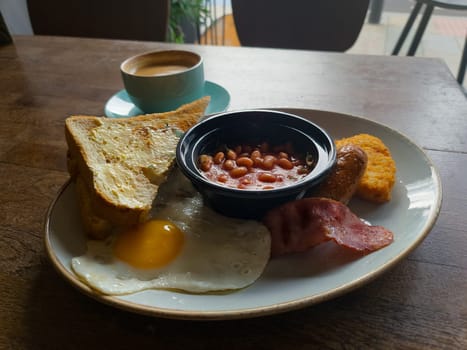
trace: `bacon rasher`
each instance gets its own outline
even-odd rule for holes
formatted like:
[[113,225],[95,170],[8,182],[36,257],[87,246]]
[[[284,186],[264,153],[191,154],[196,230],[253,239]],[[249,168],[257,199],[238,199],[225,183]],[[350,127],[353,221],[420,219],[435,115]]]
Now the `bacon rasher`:
[[372,226],[365,223],[358,217],[345,205],[337,201],[325,198],[306,198],[285,204],[268,212],[262,221],[270,229],[272,241],[271,250],[272,257],[295,252],[302,252],[328,240],[333,240],[339,245],[358,252],[367,253],[380,249],[390,244],[393,240],[393,233],[382,226]]

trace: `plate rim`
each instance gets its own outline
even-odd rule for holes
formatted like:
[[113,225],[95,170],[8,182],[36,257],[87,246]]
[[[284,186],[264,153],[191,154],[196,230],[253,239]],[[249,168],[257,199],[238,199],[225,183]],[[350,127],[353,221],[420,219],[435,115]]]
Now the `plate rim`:
[[44,244],[47,256],[56,271],[76,289],[86,295],[99,302],[122,310],[149,316],[172,319],[193,320],[228,320],[260,317],[297,310],[329,300],[350,292],[372,281],[390,269],[414,251],[426,237],[433,227],[440,213],[443,195],[440,174],[431,159],[421,147],[404,134],[382,123],[363,117],[334,111],[299,108],[266,108],[297,114],[301,112],[311,113],[316,112],[337,114],[342,117],[351,117],[385,128],[387,132],[395,133],[417,149],[425,158],[426,164],[431,168],[433,181],[436,186],[438,195],[429,216],[420,231],[414,242],[409,246],[377,268],[358,278],[329,290],[324,293],[270,305],[257,307],[210,311],[176,309],[144,305],[130,301],[121,299],[117,296],[108,296],[100,294],[82,282],[69,271],[65,267],[55,253],[50,240],[50,222],[52,213],[60,197],[71,183],[71,177],[62,185],[50,204],[47,210],[43,227],[44,231]]

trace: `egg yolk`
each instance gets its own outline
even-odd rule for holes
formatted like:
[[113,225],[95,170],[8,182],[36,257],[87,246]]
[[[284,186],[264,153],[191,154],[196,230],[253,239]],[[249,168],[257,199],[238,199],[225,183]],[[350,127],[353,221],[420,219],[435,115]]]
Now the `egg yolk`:
[[117,237],[113,249],[116,257],[134,267],[145,269],[162,267],[172,261],[178,255],[182,248],[184,243],[184,236],[182,231],[174,224],[169,221],[161,220],[151,220],[131,230],[124,232]]

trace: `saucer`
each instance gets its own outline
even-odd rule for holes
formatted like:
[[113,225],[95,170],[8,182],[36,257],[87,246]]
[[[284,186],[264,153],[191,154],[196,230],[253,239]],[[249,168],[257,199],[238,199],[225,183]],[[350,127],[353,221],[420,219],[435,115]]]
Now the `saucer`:
[[[105,115],[110,118],[117,118],[128,117],[145,114],[145,113],[133,104],[128,95],[125,89],[123,89],[111,97],[107,102],[105,106]],[[230,103],[230,96],[227,90],[218,84],[206,80],[204,90],[204,95],[212,96],[210,102],[205,112],[206,115],[225,111]]]

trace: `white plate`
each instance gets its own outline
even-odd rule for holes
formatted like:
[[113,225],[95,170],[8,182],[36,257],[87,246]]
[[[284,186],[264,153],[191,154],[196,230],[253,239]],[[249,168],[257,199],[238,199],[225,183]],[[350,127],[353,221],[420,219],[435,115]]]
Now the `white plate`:
[[70,259],[85,252],[85,242],[78,213],[73,183],[67,183],[50,206],[45,226],[45,242],[48,255],[59,274],[80,291],[104,303],[133,312],[161,317],[185,319],[235,319],[268,315],[305,307],[333,298],[363,285],[380,275],[406,256],[421,243],[434,224],[440,210],[442,194],[438,172],[422,150],[403,135],[385,126],[363,118],[330,112],[292,109],[288,111],[308,118],[325,128],[335,139],[360,133],[369,133],[381,138],[390,149],[397,165],[397,179],[393,192],[393,198],[388,204],[376,205],[357,200],[351,202],[350,207],[358,215],[374,224],[382,225],[393,231],[395,239],[391,245],[366,256],[358,256],[345,252],[332,242],[325,243],[304,254],[289,256],[270,261],[262,276],[250,287],[228,294],[197,295],[153,290],[117,297],[100,295],[79,281],[70,269]]
[[[107,102],[104,109],[105,115],[110,118],[121,118],[135,116],[145,114],[144,112],[134,105],[125,89],[123,89],[114,94]],[[211,97],[210,102],[206,109],[205,114],[208,115],[225,111],[230,103],[230,95],[226,89],[220,85],[206,80],[203,95],[207,95]]]

